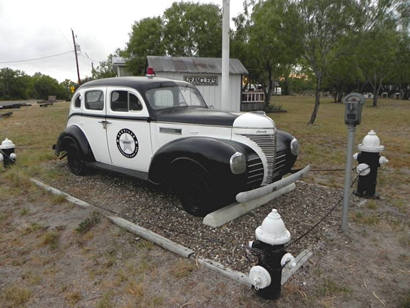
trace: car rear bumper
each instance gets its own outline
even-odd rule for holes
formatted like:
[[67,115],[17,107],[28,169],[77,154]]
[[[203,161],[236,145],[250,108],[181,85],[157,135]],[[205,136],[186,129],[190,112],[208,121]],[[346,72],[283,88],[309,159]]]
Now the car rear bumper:
[[261,197],[288,185],[295,182],[299,179],[310,170],[310,165],[307,165],[306,167],[293,174],[278,181],[272,183],[268,185],[264,186],[248,191],[241,192],[236,195],[236,201],[240,203],[244,203]]

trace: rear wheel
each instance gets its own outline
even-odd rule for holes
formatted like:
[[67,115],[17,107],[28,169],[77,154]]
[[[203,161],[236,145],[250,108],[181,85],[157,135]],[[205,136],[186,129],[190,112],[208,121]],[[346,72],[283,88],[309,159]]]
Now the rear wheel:
[[77,145],[73,143],[70,143],[67,148],[67,156],[68,164],[70,171],[74,174],[78,176],[86,175],[87,173],[87,169],[86,164],[83,158],[83,156],[79,149]]
[[213,209],[213,194],[207,179],[205,172],[198,167],[190,166],[185,166],[182,168],[178,168],[174,169],[175,178],[174,187],[184,209],[193,216],[204,216]]

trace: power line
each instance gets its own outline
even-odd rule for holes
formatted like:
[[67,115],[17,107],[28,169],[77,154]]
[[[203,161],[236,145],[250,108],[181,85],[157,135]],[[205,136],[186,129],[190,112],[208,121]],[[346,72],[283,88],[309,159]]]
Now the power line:
[[56,54],[40,57],[27,59],[11,61],[0,61],[0,64],[11,64],[27,62],[40,60],[55,57],[60,56],[66,54],[74,52],[71,50],[69,51],[68,51]]

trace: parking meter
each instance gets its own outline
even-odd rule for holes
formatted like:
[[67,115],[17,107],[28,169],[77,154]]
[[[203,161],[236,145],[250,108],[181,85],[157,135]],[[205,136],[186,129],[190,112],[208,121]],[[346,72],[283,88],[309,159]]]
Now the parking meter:
[[345,174],[344,193],[342,215],[342,227],[343,231],[347,232],[347,226],[348,212],[350,193],[351,180],[352,158],[352,152],[354,140],[355,126],[361,123],[361,113],[362,109],[365,99],[363,95],[358,93],[351,93],[346,96],[342,99],[345,105],[345,113],[344,117],[345,123],[348,127],[348,142],[346,154],[347,154],[346,163]]
[[363,95],[358,93],[351,93],[349,94],[343,98],[343,101],[345,105],[345,113],[344,117],[345,121],[345,124],[355,126],[361,123],[361,117],[362,107],[365,101],[365,99]]

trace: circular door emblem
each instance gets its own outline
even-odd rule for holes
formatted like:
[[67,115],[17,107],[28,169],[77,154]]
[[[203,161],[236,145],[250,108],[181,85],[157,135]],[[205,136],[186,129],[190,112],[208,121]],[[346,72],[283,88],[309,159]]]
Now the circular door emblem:
[[131,130],[124,128],[119,131],[117,135],[116,140],[117,146],[121,154],[128,158],[132,158],[135,157],[138,152],[139,146],[137,138],[133,132]]

